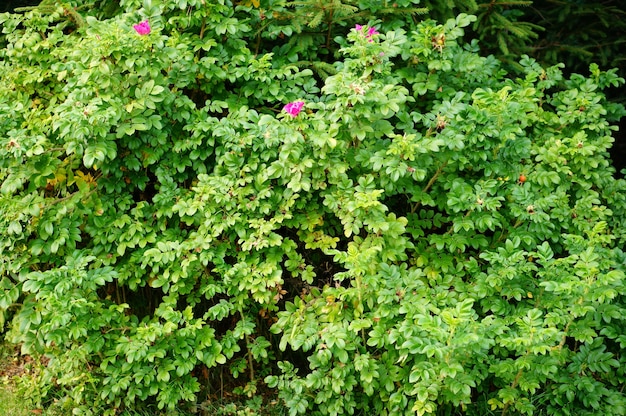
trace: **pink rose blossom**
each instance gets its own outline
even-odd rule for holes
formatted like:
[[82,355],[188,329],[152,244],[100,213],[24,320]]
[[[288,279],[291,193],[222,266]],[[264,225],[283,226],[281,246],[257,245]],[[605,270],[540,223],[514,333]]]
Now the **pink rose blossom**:
[[371,38],[373,35],[377,35],[380,33],[374,27],[370,27],[368,30],[367,34],[366,36]]
[[140,24],[133,25],[133,27],[138,34],[143,36],[148,34],[151,32],[151,28],[148,19],[144,21],[139,23]]
[[302,101],[294,101],[296,102],[287,103],[289,104],[285,105],[284,110],[285,111],[293,117],[296,117],[301,111],[305,103]]
[[[373,42],[373,37],[374,35],[378,35],[380,34],[375,27],[368,27],[367,32],[366,34],[365,32],[365,37],[368,41],[369,42]],[[367,26],[356,24],[355,29],[358,32],[363,32],[363,31]]]

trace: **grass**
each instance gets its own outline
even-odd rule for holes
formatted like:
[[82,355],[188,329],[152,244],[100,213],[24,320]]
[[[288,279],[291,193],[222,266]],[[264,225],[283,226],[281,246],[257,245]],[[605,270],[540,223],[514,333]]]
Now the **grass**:
[[14,348],[3,342],[0,342],[0,415],[7,416],[21,416],[46,415],[41,410],[29,408],[27,401],[16,392],[15,385],[13,377],[23,372],[22,363],[17,360],[17,353]]
[[20,399],[12,389],[10,384],[3,382],[3,384],[0,388],[0,414],[7,416],[32,416],[38,414],[25,406],[24,401]]

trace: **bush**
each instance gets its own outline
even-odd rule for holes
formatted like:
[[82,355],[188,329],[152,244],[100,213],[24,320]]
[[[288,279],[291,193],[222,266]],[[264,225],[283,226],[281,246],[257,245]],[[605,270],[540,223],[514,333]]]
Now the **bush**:
[[116,414],[126,409],[174,409],[214,398],[226,388],[245,397],[278,393],[293,414],[421,414],[490,408],[504,413],[625,414],[624,256],[625,181],[614,179],[608,158],[613,123],[625,113],[621,106],[607,102],[602,91],[624,80],[593,65],[590,78],[575,74],[565,80],[559,66],[544,68],[526,56],[519,61],[521,72],[508,74],[493,56],[480,57],[477,42],[461,43],[463,31],[475,18],[463,14],[440,25],[430,19],[414,24],[411,13],[423,12],[407,0],[391,11],[337,2],[328,7],[314,2],[279,3],[178,0],[161,4],[124,0],[106,11],[86,1],[80,14],[70,5],[46,6],[18,15],[0,14],[6,43],[0,66],[0,182],[0,243],[1,309],[9,324],[8,338],[27,354],[46,357],[28,387],[35,398],[81,414]]

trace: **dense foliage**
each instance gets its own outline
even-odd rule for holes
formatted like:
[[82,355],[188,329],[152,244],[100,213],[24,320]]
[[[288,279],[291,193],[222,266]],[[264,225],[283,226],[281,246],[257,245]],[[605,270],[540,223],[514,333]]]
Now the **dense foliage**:
[[594,61],[604,67],[619,67],[622,75],[626,74],[626,67],[622,51],[626,39],[623,34],[626,27],[624,19],[626,13],[620,0],[595,0],[584,1],[576,0],[542,1],[524,0],[520,1],[500,0],[428,0],[423,2],[437,19],[449,18],[460,12],[476,14],[478,19],[472,26],[473,31],[481,40],[481,50],[497,54],[502,60],[511,60],[523,53],[529,54],[544,63],[565,63],[567,71],[587,71],[587,64]]
[[85,0],[55,4],[52,0],[19,15],[0,14],[4,40],[0,68],[0,304],[8,338],[42,363],[24,385],[37,400],[82,414],[117,414],[127,409],[188,407],[212,399],[227,389],[244,397],[278,394],[293,414],[446,414],[490,408],[504,414],[626,414],[625,253],[626,182],[614,179],[608,157],[614,122],[625,113],[623,107],[606,101],[603,90],[624,83],[615,73],[590,66],[590,76],[563,76],[561,65],[545,68],[527,56],[518,61],[519,72],[508,73],[494,56],[480,56],[478,42],[460,39],[476,17],[462,14],[441,24],[421,17],[425,11],[417,1],[398,1],[388,7],[377,1],[285,1],[123,0],[115,2]]

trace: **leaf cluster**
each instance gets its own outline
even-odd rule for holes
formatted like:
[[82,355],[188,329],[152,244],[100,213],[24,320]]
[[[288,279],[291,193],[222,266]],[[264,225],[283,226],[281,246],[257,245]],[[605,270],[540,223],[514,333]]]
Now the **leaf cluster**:
[[[368,22],[360,19],[379,10],[367,4],[351,17],[352,3],[284,2],[175,1],[121,0],[117,11],[107,16],[88,2],[77,1],[0,16],[6,47],[0,51],[0,308],[7,338],[43,363],[25,384],[34,400],[76,414],[114,414],[151,409],[207,408],[226,391],[245,400],[278,395],[292,414],[350,414],[375,411],[379,415],[468,411],[479,403],[501,413],[624,414],[624,256],[625,181],[614,179],[608,159],[613,122],[625,113],[622,106],[608,102],[602,90],[625,82],[615,73],[590,66],[590,76],[564,76],[561,64],[545,68],[527,56],[518,61],[519,72],[508,73],[496,57],[480,55],[477,42],[463,43],[464,32],[477,18],[463,13],[441,24],[398,12]],[[295,117],[281,110],[285,103],[305,101],[303,111]],[[152,33],[140,36],[132,25],[148,19]],[[321,7],[323,19],[305,24]],[[406,0],[398,8],[417,6]],[[283,17],[298,13],[302,21]]]

